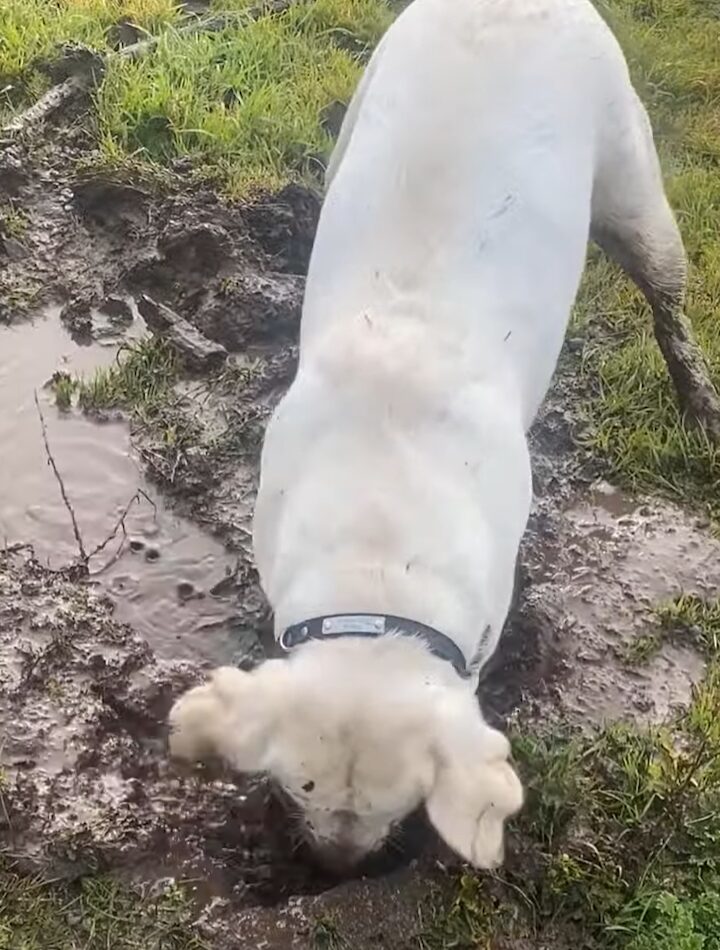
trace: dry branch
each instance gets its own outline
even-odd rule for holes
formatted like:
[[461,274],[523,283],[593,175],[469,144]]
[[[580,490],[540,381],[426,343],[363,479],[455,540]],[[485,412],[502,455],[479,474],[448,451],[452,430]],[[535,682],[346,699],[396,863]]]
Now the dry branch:
[[38,396],[35,390],[34,399],[40,422],[42,435],[48,463],[52,469],[56,480],[58,484],[63,502],[69,514],[75,539],[78,547],[81,562],[87,566],[88,557],[74,510],[67,493],[62,476],[56,464],[50,448],[45,420],[43,415]]
[[133,504],[138,503],[143,497],[156,511],[156,505],[147,493],[141,488],[137,489],[127,503],[113,527],[103,541],[97,544],[89,553],[85,546],[74,509],[68,495],[63,478],[56,463],[50,447],[46,424],[37,393],[35,390],[34,399],[38,414],[47,461],[52,470],[59,487],[64,506],[68,512],[79,554],[79,564],[87,571],[90,560],[105,549],[108,545],[117,535],[120,530],[123,536],[120,546],[108,563],[95,573],[100,573],[117,560],[121,553],[127,533],[125,525],[125,521]]

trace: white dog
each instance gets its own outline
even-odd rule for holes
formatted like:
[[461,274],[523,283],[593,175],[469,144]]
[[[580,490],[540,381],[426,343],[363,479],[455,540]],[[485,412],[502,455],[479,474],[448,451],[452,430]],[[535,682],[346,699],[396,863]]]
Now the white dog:
[[350,865],[379,847],[394,824],[422,803],[441,837],[474,866],[490,867],[502,859],[504,820],[522,806],[522,787],[508,760],[509,742],[484,722],[475,697],[478,670],[494,650],[511,602],[515,562],[531,504],[531,475],[526,434],[551,380],[584,264],[589,232],[623,262],[654,304],[682,298],[685,268],[682,245],[664,191],[647,116],[632,87],[621,50],[589,0],[416,0],[392,25],[372,58],[346,116],[328,172],[328,187],[307,279],[298,374],[267,428],[255,518],[255,555],[264,589],[275,612],[276,634],[290,654],[247,673],[226,667],[178,700],[171,714],[173,753],[192,759],[217,753],[239,770],[267,771],[302,810],[308,836],[324,858]]

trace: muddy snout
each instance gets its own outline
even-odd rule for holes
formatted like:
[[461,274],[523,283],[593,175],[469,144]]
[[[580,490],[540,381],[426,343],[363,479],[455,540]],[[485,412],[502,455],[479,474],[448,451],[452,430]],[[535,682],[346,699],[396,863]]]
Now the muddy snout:
[[297,860],[314,867],[322,874],[340,879],[381,876],[408,864],[436,839],[426,820],[423,810],[419,808],[391,830],[386,839],[370,850],[353,839],[358,819],[352,812],[340,812],[335,816],[338,824],[337,832],[332,839],[320,839],[316,837],[310,824],[299,807],[282,787],[273,782],[268,800],[268,818],[276,836],[282,826],[286,841]]
[[302,809],[279,784],[272,782],[268,799],[268,824],[272,826],[276,836],[280,828],[284,829],[285,842],[298,860],[316,867],[319,871],[334,877],[351,877],[368,856],[366,850],[358,846],[351,837],[354,816],[349,812],[340,817],[346,829],[333,840],[318,840]]

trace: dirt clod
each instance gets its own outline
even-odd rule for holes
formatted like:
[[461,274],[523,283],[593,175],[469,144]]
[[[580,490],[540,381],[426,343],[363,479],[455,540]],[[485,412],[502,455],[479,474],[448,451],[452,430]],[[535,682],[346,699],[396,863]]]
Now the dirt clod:
[[121,326],[126,326],[130,324],[134,318],[131,306],[126,298],[118,294],[109,294],[99,305],[100,312],[111,318]]
[[181,358],[189,369],[196,371],[208,371],[216,368],[223,363],[227,356],[227,352],[221,344],[210,341],[188,322],[165,305],[157,303],[145,293],[138,301],[138,309],[149,327],[164,339]]

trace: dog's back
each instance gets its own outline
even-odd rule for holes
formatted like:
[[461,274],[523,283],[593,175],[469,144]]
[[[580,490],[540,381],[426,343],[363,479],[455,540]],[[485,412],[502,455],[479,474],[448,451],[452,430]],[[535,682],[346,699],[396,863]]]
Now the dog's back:
[[516,555],[529,511],[532,485],[525,434],[549,385],[581,275],[591,222],[637,221],[633,201],[670,233],[674,225],[665,201],[647,120],[630,83],[621,49],[589,0],[415,0],[383,38],[350,105],[328,173],[329,183],[309,270],[302,323],[299,374],[267,430],[255,527],[256,558],[279,628],[316,614],[359,610],[410,616],[448,633],[471,656],[484,628],[492,630],[483,650],[492,651],[509,607]]
[[556,361],[583,263],[590,222],[598,129],[607,119],[606,100],[617,96],[612,68],[621,55],[610,32],[587,0],[416,0],[386,36],[368,71],[331,165],[329,186],[309,275],[302,333],[303,359],[312,359],[314,337],[324,335],[335,320],[351,322],[358,312],[387,316],[412,309],[434,335],[462,333],[465,348],[472,349],[478,375],[511,370],[520,389],[524,424],[530,423],[546,390]]

